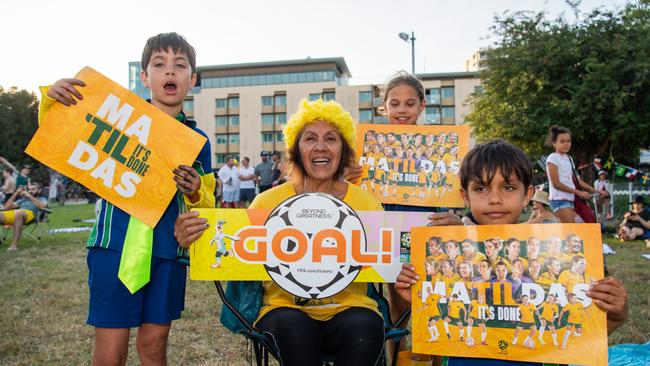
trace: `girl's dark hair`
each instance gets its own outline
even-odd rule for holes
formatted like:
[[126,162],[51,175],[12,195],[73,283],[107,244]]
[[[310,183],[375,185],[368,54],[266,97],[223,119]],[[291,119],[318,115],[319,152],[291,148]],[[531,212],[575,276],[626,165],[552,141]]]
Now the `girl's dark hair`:
[[552,125],[549,129],[549,130],[546,141],[546,145],[550,147],[554,146],[552,144],[556,142],[557,138],[560,134],[566,134],[564,133],[571,135],[571,131],[567,128],[555,125]]
[[383,95],[383,104],[385,104],[390,90],[398,86],[403,85],[407,85],[413,88],[417,92],[420,102],[425,101],[425,93],[424,88],[421,82],[413,75],[405,71],[401,70],[391,77],[386,86]]
[[192,74],[196,72],[196,54],[195,50],[187,41],[184,37],[174,32],[169,33],[162,33],[148,39],[143,50],[141,60],[141,69],[146,72],[148,64],[149,64],[152,54],[157,51],[166,51],[170,49],[175,53],[180,53],[186,55],[190,64]]
[[[485,185],[489,185],[497,172],[500,172],[506,180],[513,174],[521,181],[526,189],[531,185],[532,179],[532,165],[530,161],[523,151],[517,147],[501,139],[496,139],[485,143],[476,145],[464,158],[461,166],[460,173],[461,187],[467,191],[470,182],[479,182]],[[487,181],[484,181],[483,173],[487,175]]]
[[[304,178],[307,174],[300,153],[300,141],[304,128],[298,134],[293,145],[290,150],[287,151],[287,160],[291,168],[290,173],[292,182],[297,184],[303,182]],[[342,177],[346,168],[351,167],[355,160],[355,151],[340,134],[337,130],[342,143],[341,157],[340,160],[339,165],[334,175],[333,179],[338,180]]]

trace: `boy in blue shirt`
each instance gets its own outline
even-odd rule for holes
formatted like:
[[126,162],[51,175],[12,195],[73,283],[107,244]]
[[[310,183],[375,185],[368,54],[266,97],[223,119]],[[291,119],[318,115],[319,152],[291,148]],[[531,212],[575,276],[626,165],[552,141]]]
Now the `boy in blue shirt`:
[[[527,206],[534,192],[532,185],[532,166],[523,151],[507,142],[497,139],[474,147],[465,157],[460,172],[461,194],[471,213],[468,218],[473,224],[484,225],[501,225],[518,223],[522,210]],[[594,283],[587,293],[598,307],[607,313],[608,335],[625,322],[628,312],[626,291],[621,282],[616,279],[609,277]],[[411,264],[405,262],[395,285],[395,289],[404,300],[411,303],[411,287],[419,278]],[[535,365],[534,363],[472,358],[449,357],[448,365]]]
[[[172,321],[179,318],[184,306],[186,267],[181,260],[185,255],[173,235],[174,223],[179,214],[193,207],[214,207],[214,176],[208,171],[211,166],[210,144],[206,142],[192,167],[182,165],[174,170],[176,186],[180,192],[173,198],[153,231],[151,270],[149,282],[140,288],[128,289],[118,276],[122,252],[129,232],[138,226],[127,213],[103,200],[97,221],[88,241],[89,288],[90,292],[88,324],[95,327],[95,345],[93,359],[95,365],[124,365],[127,359],[130,328],[138,327],[136,344],[141,364],[166,364],[167,341]],[[182,110],[183,100],[197,81],[195,50],[183,37],[175,33],[163,33],[150,38],[144,47],[141,63],[142,67],[141,78],[144,85],[152,91],[150,103],[195,131],[207,137],[204,132],[196,128],[196,122],[186,118]],[[75,79],[62,79],[43,91],[47,94],[41,106],[41,114],[46,113],[55,100],[68,106],[76,104],[83,97],[76,88],[86,86],[83,81]]]

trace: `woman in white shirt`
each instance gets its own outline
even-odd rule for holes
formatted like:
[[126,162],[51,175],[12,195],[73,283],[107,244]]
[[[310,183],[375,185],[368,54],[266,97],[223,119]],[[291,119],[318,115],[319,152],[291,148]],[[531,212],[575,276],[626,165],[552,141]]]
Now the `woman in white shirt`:
[[570,132],[567,128],[556,126],[550,126],[547,142],[554,148],[555,152],[549,155],[546,162],[549,185],[549,191],[550,205],[553,212],[560,220],[563,223],[570,223],[583,222],[574,210],[574,199],[576,195],[583,199],[590,199],[590,193],[597,193],[595,189],[578,178],[579,188],[584,190],[577,189],[573,181],[573,166],[571,157],[568,154],[571,148],[571,136]]

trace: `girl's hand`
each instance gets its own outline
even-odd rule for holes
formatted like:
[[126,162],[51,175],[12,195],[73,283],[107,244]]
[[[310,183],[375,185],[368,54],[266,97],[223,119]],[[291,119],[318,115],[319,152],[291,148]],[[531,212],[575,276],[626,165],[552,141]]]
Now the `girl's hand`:
[[199,213],[195,211],[191,211],[179,215],[174,225],[174,236],[182,248],[189,248],[191,244],[199,238],[208,227],[207,219],[198,217]]
[[590,193],[586,191],[579,191],[578,196],[583,199],[587,200],[590,199]]
[[185,165],[181,165],[177,167],[179,168],[173,170],[174,175],[174,180],[178,189],[182,192],[188,196],[192,203],[195,203],[199,200],[198,191],[200,189],[201,183],[200,175],[193,167]]
[[78,104],[75,98],[82,101],[83,97],[75,87],[75,85],[83,87],[86,85],[84,82],[78,79],[69,78],[67,79],[62,79],[58,80],[55,84],[50,87],[47,92],[47,96],[67,106]]
[[415,284],[419,280],[419,276],[415,272],[415,267],[409,263],[404,263],[401,271],[396,280],[395,289],[398,295],[406,302],[410,304],[411,302],[411,286]]

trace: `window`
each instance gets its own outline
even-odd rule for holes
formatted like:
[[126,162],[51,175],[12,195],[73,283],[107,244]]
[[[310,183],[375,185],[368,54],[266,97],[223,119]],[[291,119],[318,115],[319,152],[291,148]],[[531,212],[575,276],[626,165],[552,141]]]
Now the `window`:
[[425,112],[425,124],[440,124],[441,122],[440,108],[436,107],[426,107]]
[[239,108],[239,98],[237,97],[230,97],[232,98],[228,98],[228,107],[232,109]]
[[216,137],[216,144],[220,145],[222,144],[226,144],[227,142],[227,135],[225,134],[217,134]]
[[268,143],[273,142],[273,133],[262,133],[262,143]]
[[445,118],[454,118],[455,116],[455,108],[453,107],[443,107],[442,110],[442,117]]
[[359,112],[359,121],[372,121],[372,110],[370,109],[360,109]]
[[238,144],[239,142],[239,134],[231,134],[229,135],[228,136],[229,140],[229,144]]
[[281,142],[285,141],[283,139],[283,133],[281,132],[276,132],[276,142]]
[[427,104],[431,104],[438,105],[440,104],[440,89],[438,88],[427,89]]
[[226,100],[225,98],[223,99],[216,99],[216,108],[219,109],[225,109],[226,107]]
[[277,123],[282,124],[286,123],[287,119],[286,118],[286,114],[284,113],[278,113],[280,114],[275,114],[275,120]]
[[335,100],[335,93],[333,92],[324,92],[323,95],[323,101],[328,101]]
[[453,99],[454,97],[454,87],[442,87],[441,90],[442,98],[445,99]]
[[228,122],[230,126],[238,126],[239,124],[239,116],[237,115],[231,115],[233,116],[228,116]]
[[371,103],[372,101],[372,93],[368,91],[360,91],[359,94],[359,103]]
[[223,116],[220,116],[216,117],[216,126],[219,127],[225,127],[227,124],[227,117]]
[[313,94],[309,94],[309,101],[315,101],[321,98],[322,97],[321,93],[311,93]]
[[286,95],[276,95],[275,98],[275,105],[278,106],[286,106]]
[[271,96],[262,96],[262,106],[265,107],[272,107],[273,105],[273,97]]
[[270,124],[272,125],[274,121],[274,115],[272,114],[262,114],[262,123],[265,124]]
[[226,157],[230,155],[228,154],[216,154],[216,160],[217,164],[225,164],[226,162]]
[[183,105],[183,110],[185,114],[189,116],[193,116],[194,114],[194,100],[192,99],[188,99],[190,100],[184,100]]

